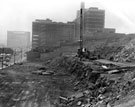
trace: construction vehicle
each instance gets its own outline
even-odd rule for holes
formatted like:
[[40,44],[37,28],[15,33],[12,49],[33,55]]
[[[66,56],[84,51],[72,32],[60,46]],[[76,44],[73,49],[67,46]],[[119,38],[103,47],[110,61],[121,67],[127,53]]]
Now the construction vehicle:
[[92,55],[94,54],[85,48],[81,49],[83,50],[79,49],[78,48],[77,57],[81,58],[80,59],[84,58],[82,59],[95,60],[99,58],[99,57],[95,55]]
[[80,47],[77,52],[77,58],[78,56],[81,60],[83,58],[93,60],[97,59],[97,56],[93,55],[91,55],[90,51],[83,47],[83,38],[84,28],[83,24],[84,26],[84,10],[83,12],[84,8],[84,3],[81,3],[80,16],[80,38],[79,43],[80,41]]

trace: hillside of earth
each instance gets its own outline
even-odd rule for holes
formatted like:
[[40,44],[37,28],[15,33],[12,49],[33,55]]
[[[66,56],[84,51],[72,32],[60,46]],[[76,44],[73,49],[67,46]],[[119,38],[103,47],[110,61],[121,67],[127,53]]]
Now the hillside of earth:
[[[135,35],[131,34],[127,35],[115,35],[111,34],[110,36],[110,34],[102,35],[98,34],[100,35],[86,36],[83,38],[83,47],[90,51],[92,56],[93,54],[98,56],[99,54],[102,59],[113,59],[115,61],[121,61],[121,53],[123,53],[122,56],[125,52],[124,51],[129,44],[132,44],[134,42],[135,36]],[[80,48],[79,41],[75,42],[69,43],[59,46],[61,47],[58,47],[54,49],[50,52],[49,53],[45,53],[47,57],[45,58],[50,59],[50,58],[52,59],[58,56],[67,55],[75,55],[78,49]]]
[[38,61],[34,62],[28,62],[16,63],[0,71],[0,91],[1,89],[0,98],[0,107],[43,107],[47,106],[56,107],[133,107],[135,104],[135,64],[133,63],[134,55],[135,35],[94,35],[96,36],[84,37],[84,47],[90,51],[90,55],[94,55],[99,56],[100,54],[100,58],[95,60],[91,60],[83,58],[81,61],[77,54],[77,50],[79,47],[79,42],[69,43],[65,44],[60,47],[55,48],[52,52],[45,53],[46,57],[50,60],[43,60],[42,62]]
[[70,95],[65,96],[61,95],[59,98],[59,102],[56,103],[57,107],[134,107],[135,103],[134,99],[135,93],[135,65],[133,66],[128,65],[130,64],[122,64],[124,63],[119,64],[118,62],[114,63],[108,62],[109,63],[104,63],[97,60],[93,61],[90,61],[86,60],[80,61],[80,59],[76,57],[58,57],[54,59],[49,62],[51,63],[45,64],[48,68],[53,70],[56,74],[60,75],[69,74],[67,75],[71,75],[75,78],[72,81],[73,85],[74,93]]

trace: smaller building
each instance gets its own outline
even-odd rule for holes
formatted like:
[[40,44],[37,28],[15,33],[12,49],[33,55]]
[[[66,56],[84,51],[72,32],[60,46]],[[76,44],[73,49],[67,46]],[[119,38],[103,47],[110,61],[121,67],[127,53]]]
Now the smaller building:
[[0,43],[0,48],[5,47],[5,44]]
[[17,49],[21,48],[26,49],[30,48],[30,32],[18,31],[8,31],[7,34],[7,47],[14,48],[12,49]]

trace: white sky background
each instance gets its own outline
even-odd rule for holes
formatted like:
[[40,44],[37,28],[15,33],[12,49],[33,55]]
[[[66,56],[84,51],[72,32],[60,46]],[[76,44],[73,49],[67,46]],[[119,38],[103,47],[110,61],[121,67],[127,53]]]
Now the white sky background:
[[20,31],[30,31],[31,33],[32,26],[32,22],[36,19],[44,19],[49,18],[53,20],[53,21],[64,22],[71,21],[75,19],[77,10],[80,9],[80,5],[81,1],[85,2],[85,8],[93,7],[97,7],[105,10],[105,27],[114,28],[116,28],[116,32],[125,33],[135,33],[135,0],[0,0],[0,42],[6,43],[7,30]]

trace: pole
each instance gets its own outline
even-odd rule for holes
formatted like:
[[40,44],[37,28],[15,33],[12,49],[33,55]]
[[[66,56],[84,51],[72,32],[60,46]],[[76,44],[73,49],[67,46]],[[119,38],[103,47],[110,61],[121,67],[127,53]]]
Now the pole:
[[81,5],[80,14],[80,50],[82,53],[83,45],[83,19],[84,21],[83,15],[84,17],[83,13],[84,3],[82,1]]
[[16,60],[16,58],[15,60],[16,50],[15,48],[14,53],[14,65]]
[[4,57],[4,46],[2,49],[2,69],[3,71],[3,67]]
[[83,23],[84,17],[83,19],[84,14],[83,16],[84,3],[82,1],[81,5],[80,14],[80,53],[79,51],[80,55],[80,60],[82,60],[83,52]]
[[23,52],[21,47],[21,62],[22,60],[22,52]]

